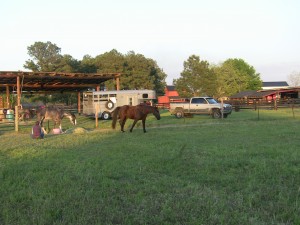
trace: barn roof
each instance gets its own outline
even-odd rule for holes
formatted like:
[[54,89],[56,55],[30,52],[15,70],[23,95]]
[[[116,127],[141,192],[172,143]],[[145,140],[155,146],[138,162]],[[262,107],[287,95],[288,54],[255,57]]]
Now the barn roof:
[[7,86],[11,87],[16,88],[17,82],[17,76],[20,80],[20,84],[22,91],[28,91],[32,92],[41,91],[79,91],[84,90],[88,88],[94,88],[104,82],[108,80],[113,79],[120,77],[121,73],[73,73],[51,72],[35,72],[13,71],[0,71],[0,92],[4,92]]
[[232,99],[250,98],[261,98],[265,97],[279,93],[288,92],[297,92],[300,90],[299,87],[294,87],[296,88],[285,88],[281,89],[263,90],[257,90],[259,91],[253,90],[243,91],[238,93],[231,96],[229,97]]
[[274,81],[270,82],[262,82],[262,86],[265,87],[285,87],[289,86],[287,82],[285,81]]

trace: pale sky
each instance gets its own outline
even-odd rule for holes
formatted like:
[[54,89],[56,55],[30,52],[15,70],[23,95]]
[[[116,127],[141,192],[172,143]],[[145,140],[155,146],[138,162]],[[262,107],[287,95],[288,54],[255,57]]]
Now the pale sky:
[[183,63],[193,54],[200,56],[200,60],[205,60],[212,64],[218,64],[230,58],[241,58],[256,69],[263,81],[288,81],[288,75],[294,72],[300,72],[300,31],[299,27],[300,15],[300,0],[151,0],[18,0],[8,0],[0,2],[0,71],[10,71],[25,70],[22,65],[30,58],[26,48],[38,41],[45,42],[49,41],[61,48],[61,53],[70,55],[79,60],[85,55],[97,56],[113,49],[125,54],[130,51],[141,54],[156,61],[158,65],[167,75],[167,84],[172,84],[173,78],[179,78],[183,68]]

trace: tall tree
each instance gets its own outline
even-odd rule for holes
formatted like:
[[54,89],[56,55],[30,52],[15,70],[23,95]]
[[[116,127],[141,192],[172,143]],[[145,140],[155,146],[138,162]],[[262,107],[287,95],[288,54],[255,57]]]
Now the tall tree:
[[165,85],[166,85],[165,81],[166,75],[163,70],[159,68],[157,64],[154,60],[147,58],[141,54],[137,54],[133,51],[129,51],[125,56],[125,60],[124,75],[122,75],[122,82],[124,82],[124,87],[127,89],[152,89],[156,90],[157,94],[163,94],[163,90]]
[[234,68],[235,72],[235,74],[239,77],[236,77],[236,83],[238,86],[238,91],[249,90],[257,90],[261,89],[262,85],[262,82],[260,78],[260,74],[256,72],[253,66],[251,66],[242,59],[238,59],[237,58],[233,59],[230,59],[226,60],[223,64],[224,66],[228,65]]
[[[155,61],[147,58],[141,54],[136,54],[135,52],[131,51],[124,55],[114,49],[109,52],[99,55],[95,59],[95,63],[97,70],[97,72],[101,73],[112,72],[117,72],[122,73],[121,80],[120,88],[125,90],[134,89],[154,89],[159,94],[163,94],[163,89],[166,84],[165,82],[166,74],[160,69]],[[106,81],[105,85],[107,89],[111,90],[115,88],[115,84],[114,81]]]
[[188,58],[188,60],[184,62],[184,69],[181,74],[180,78],[172,80],[177,90],[182,97],[186,97],[206,95],[213,95],[214,91],[214,75],[213,71],[209,67],[209,63],[206,61],[200,60],[200,56],[193,55]]
[[69,55],[65,54],[67,55],[63,55],[61,59],[57,65],[56,72],[62,72],[71,73],[80,72],[80,62],[72,57],[73,56]]
[[96,73],[97,71],[97,66],[95,64],[95,59],[89,55],[85,55],[81,61],[80,62],[80,71],[78,72],[85,73]]
[[232,64],[228,63],[229,64],[222,64],[221,66],[217,66],[213,68],[214,73],[216,78],[215,83],[215,88],[214,97],[218,97],[217,98],[226,96],[230,96],[236,93],[240,92],[241,88],[244,88],[240,86],[245,83],[245,80],[241,80],[245,77],[240,76],[240,75],[237,70],[236,71],[234,67]]
[[56,71],[59,67],[62,57],[60,54],[61,49],[54,44],[53,44],[49,41],[45,43],[41,42],[36,42],[32,45],[27,48],[28,50],[28,54],[33,58],[27,60],[24,65],[24,68],[29,69],[33,71],[40,71],[47,72]]

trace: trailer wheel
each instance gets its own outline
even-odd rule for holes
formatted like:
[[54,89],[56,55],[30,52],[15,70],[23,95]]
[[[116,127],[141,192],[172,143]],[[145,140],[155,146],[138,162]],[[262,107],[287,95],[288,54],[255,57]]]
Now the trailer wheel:
[[106,102],[105,107],[108,109],[113,109],[114,107],[114,103],[110,100]]
[[221,118],[222,114],[221,116],[221,111],[218,109],[214,109],[212,115],[213,118],[217,119]]
[[179,119],[184,117],[184,112],[181,110],[175,112],[175,117]]
[[101,116],[103,120],[108,120],[112,117],[111,116],[110,112],[105,111],[101,114],[103,115]]

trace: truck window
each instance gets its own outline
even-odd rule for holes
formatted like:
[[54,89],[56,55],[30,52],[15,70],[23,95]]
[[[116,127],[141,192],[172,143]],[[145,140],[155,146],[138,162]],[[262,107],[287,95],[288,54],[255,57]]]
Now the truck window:
[[148,94],[147,93],[143,93],[145,94],[142,94],[142,98],[148,98]]
[[208,103],[204,100],[206,99],[200,98],[193,98],[191,102],[193,104],[206,104]]
[[211,104],[217,104],[218,103],[215,99],[211,98],[207,98],[207,101]]

